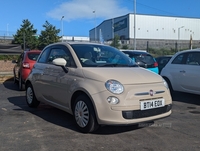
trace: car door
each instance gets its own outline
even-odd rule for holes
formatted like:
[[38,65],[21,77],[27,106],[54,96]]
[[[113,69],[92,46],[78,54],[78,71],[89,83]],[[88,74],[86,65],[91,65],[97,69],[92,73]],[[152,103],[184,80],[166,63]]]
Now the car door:
[[182,68],[180,68],[179,73],[180,71],[179,81],[181,90],[185,92],[190,92],[200,94],[200,71],[200,52],[189,52],[185,54],[187,58],[186,58]]
[[[43,90],[44,94],[44,96],[49,103],[50,101],[50,103],[63,108],[68,109],[69,107],[70,94],[71,94],[69,90],[71,86],[74,82],[74,74],[76,70],[76,67],[74,61],[70,52],[67,48],[66,46],[59,45],[55,45],[51,47],[51,50],[48,58],[47,59],[47,64],[48,64],[44,70],[43,81],[45,81],[46,85],[46,90]],[[62,67],[54,65],[52,62],[52,61],[57,58],[64,58],[66,61],[67,62],[65,67],[67,70],[67,74],[66,72]]]
[[21,73],[22,64],[24,56],[24,53],[21,53],[19,57],[18,58],[18,59],[14,68],[14,74],[15,78],[19,80],[19,76]]
[[182,77],[182,72],[185,68],[185,64],[184,63],[186,59],[186,57],[185,53],[181,54],[180,54],[175,57],[172,61],[168,63],[166,68],[164,69],[164,73],[167,74],[170,81],[173,89],[177,91],[181,91],[182,90],[181,85],[182,80],[179,78]]

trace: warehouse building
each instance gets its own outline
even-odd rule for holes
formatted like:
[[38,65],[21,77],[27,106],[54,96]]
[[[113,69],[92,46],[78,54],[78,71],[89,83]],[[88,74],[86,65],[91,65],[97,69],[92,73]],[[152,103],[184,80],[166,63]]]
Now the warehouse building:
[[150,47],[159,48],[182,49],[186,49],[191,47],[200,47],[200,18],[187,18],[183,17],[161,16],[150,15],[136,14],[129,14],[115,18],[109,19],[104,21],[99,25],[89,31],[89,35],[90,41],[95,41],[109,43],[113,38],[116,34],[120,37],[120,41],[122,45],[128,45],[133,48],[135,42],[137,45],[137,49],[145,49],[150,46]]

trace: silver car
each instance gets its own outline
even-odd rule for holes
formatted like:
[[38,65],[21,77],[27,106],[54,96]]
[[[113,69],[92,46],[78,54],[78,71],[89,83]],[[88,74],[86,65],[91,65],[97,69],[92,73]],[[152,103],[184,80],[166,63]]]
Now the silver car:
[[27,104],[31,107],[37,107],[41,101],[65,111],[73,115],[77,126],[80,131],[86,133],[95,131],[101,125],[119,125],[136,124],[142,122],[151,121],[171,115],[172,101],[168,86],[164,79],[159,75],[140,67],[124,53],[110,46],[94,43],[72,42],[61,42],[49,45],[43,49],[26,82],[26,98]]

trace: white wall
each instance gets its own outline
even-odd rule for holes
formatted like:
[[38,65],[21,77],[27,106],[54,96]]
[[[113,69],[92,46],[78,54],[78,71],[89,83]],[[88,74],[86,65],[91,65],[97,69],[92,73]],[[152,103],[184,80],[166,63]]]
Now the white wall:
[[[141,15],[136,15],[136,38],[143,39],[162,39],[177,40],[178,38],[179,33],[180,35],[180,40],[188,40],[190,39],[190,35],[192,35],[193,40],[200,40],[200,19],[194,18],[189,18],[173,17],[161,16]],[[134,38],[134,30],[133,26],[134,22],[134,15],[130,13],[130,20],[131,18],[130,25],[130,38]],[[181,28],[179,28],[183,26],[185,27]]]
[[[137,14],[136,17],[136,38],[139,39],[152,39],[173,40],[178,40],[179,35],[180,33],[180,40],[190,40],[190,36],[192,35],[192,39],[195,40],[200,40],[200,18],[187,18],[179,17],[161,16],[145,15],[141,15]],[[114,21],[114,24],[121,21],[126,18],[127,18],[127,22],[128,26],[127,27],[113,33],[120,36],[124,35],[126,39],[133,39],[134,37],[134,14],[128,14],[126,15],[115,18],[103,21],[101,24],[96,27],[96,39],[99,40],[99,31],[101,30],[104,39],[107,40],[112,39],[113,36],[112,21]],[[94,38],[94,29],[93,29],[91,30],[90,31],[90,40]],[[181,28],[179,28],[183,26],[185,27]]]

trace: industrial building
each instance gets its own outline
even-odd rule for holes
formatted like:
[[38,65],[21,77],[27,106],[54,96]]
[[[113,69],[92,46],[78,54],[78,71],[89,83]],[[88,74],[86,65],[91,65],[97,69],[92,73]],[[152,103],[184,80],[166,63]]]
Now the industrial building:
[[90,41],[107,42],[111,41],[115,35],[118,35],[122,44],[134,45],[134,41],[137,45],[137,48],[142,49],[146,49],[147,45],[151,45],[151,47],[159,48],[163,47],[174,48],[178,46],[182,48],[189,47],[200,47],[200,18],[192,18],[165,16],[148,15],[140,14],[130,14],[132,13],[126,15],[110,19],[104,21],[99,25],[89,31],[89,35]]

